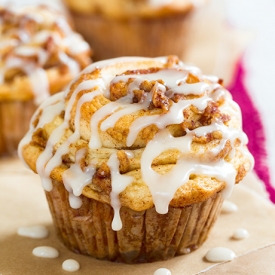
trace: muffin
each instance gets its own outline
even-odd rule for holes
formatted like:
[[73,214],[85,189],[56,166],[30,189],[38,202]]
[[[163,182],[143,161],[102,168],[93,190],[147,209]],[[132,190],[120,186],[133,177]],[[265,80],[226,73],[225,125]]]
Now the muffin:
[[[167,55],[172,53],[179,56],[183,53],[186,41],[186,34],[190,17],[197,8],[194,1],[186,0],[158,1],[146,0],[142,1],[130,0],[117,0],[113,1],[101,0],[81,0],[77,1],[71,0],[64,0],[71,12],[77,31],[81,33],[90,44],[95,52],[94,59],[95,61],[122,56],[148,56],[153,57]],[[203,0],[195,3],[204,2]]]
[[28,129],[30,119],[34,112],[42,101],[50,95],[60,91],[85,67],[91,63],[90,57],[91,53],[90,46],[85,42],[81,36],[73,31],[66,16],[60,12],[45,6],[27,7],[14,7],[10,6],[6,8],[0,8],[0,24],[1,28],[0,45],[0,149],[0,155],[11,154],[16,153],[17,147],[19,142]]
[[222,81],[216,77],[203,75],[198,68],[184,64],[175,55],[157,58],[131,57],[117,58],[94,63],[83,70],[64,92],[56,94],[44,102],[37,110],[32,119],[29,131],[19,144],[19,156],[32,170],[40,175],[58,235],[63,243],[72,251],[101,259],[131,263],[159,261],[191,252],[201,246],[205,240],[219,213],[223,199],[230,196],[234,184],[240,182],[253,166],[253,159],[246,146],[248,140],[242,130],[240,109],[222,85]]

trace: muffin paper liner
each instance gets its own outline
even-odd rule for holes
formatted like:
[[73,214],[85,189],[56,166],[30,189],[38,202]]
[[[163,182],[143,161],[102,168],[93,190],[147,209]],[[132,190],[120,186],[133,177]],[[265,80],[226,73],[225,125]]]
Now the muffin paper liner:
[[30,119],[37,107],[33,102],[33,100],[27,101],[0,101],[0,156],[9,155],[17,155],[17,148],[20,141],[27,132],[29,128]]
[[158,214],[154,208],[138,212],[126,207],[121,208],[120,213],[122,224],[122,229],[118,231],[113,231],[111,225],[113,217],[113,210],[111,206],[105,203],[99,202],[81,195],[82,205],[79,209],[74,209],[70,207],[69,202],[68,193],[61,182],[53,181],[53,190],[45,193],[47,198],[58,236],[68,249],[80,254],[89,255],[95,258],[128,263],[152,262],[169,259],[177,255],[187,254],[201,246],[206,239],[210,230],[218,216],[223,199],[220,193],[216,193],[206,201],[180,208],[169,207],[168,214]]

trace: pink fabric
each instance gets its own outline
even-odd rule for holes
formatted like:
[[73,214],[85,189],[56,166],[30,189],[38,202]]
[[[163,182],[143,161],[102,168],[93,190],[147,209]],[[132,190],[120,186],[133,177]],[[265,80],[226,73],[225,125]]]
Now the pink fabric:
[[255,165],[254,169],[259,178],[265,183],[266,190],[269,193],[270,199],[275,204],[275,188],[271,185],[269,168],[267,163],[267,159],[266,142],[264,126],[260,116],[259,112],[249,94],[244,84],[245,71],[242,65],[241,61],[237,66],[234,81],[227,89],[231,92],[233,98],[239,105],[241,107],[243,119],[243,125],[244,131],[247,135],[249,139],[248,147],[250,151],[253,155],[255,159]]

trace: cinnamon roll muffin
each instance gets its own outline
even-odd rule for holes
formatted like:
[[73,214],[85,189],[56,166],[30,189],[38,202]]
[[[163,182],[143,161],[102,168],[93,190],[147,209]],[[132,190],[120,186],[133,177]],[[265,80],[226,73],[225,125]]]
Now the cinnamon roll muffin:
[[184,51],[186,42],[186,34],[191,15],[197,10],[199,1],[202,4],[205,0],[196,1],[190,0],[178,0],[166,1],[144,0],[140,1],[134,0],[115,0],[111,1],[103,0],[81,0],[77,1],[71,0],[64,0],[71,12],[77,31],[81,33],[90,44],[95,51],[94,60],[99,60],[123,56],[149,56],[153,57],[173,54],[181,56]]
[[32,170],[40,175],[58,235],[64,244],[73,251],[98,258],[129,263],[157,261],[188,253],[202,245],[205,240],[219,213],[223,198],[230,196],[234,184],[240,182],[253,166],[253,159],[246,146],[248,139],[242,130],[240,109],[217,77],[203,75],[197,67],[187,66],[174,56],[157,58],[129,57],[112,59],[94,63],[83,70],[65,91],[49,98],[38,109],[32,119],[30,130],[21,142],[19,148],[20,156]]
[[65,14],[45,6],[37,6],[35,7],[16,7],[0,8],[0,118],[0,155],[16,153],[18,143],[25,133],[27,132],[30,118],[39,104],[50,95],[60,91],[85,67],[91,63],[90,57],[91,53],[90,45],[83,40],[81,36],[73,31]]

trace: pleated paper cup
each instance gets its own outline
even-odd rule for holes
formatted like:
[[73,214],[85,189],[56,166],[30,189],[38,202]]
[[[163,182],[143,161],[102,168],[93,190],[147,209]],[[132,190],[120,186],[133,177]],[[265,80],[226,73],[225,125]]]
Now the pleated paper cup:
[[97,201],[81,195],[82,205],[79,209],[73,209],[69,204],[69,194],[62,183],[53,180],[53,190],[45,193],[47,198],[57,232],[60,239],[65,245],[69,249],[77,253],[94,257],[94,258],[127,263],[139,263],[166,260],[178,255],[188,254],[202,245],[207,238],[208,234],[214,223],[219,213],[223,201],[220,191],[205,201],[180,208],[169,207],[168,214],[158,214],[154,208],[138,212],[126,207],[121,208],[120,213],[122,224],[122,229],[118,231],[114,231],[111,226],[114,214],[112,207],[108,204]]

